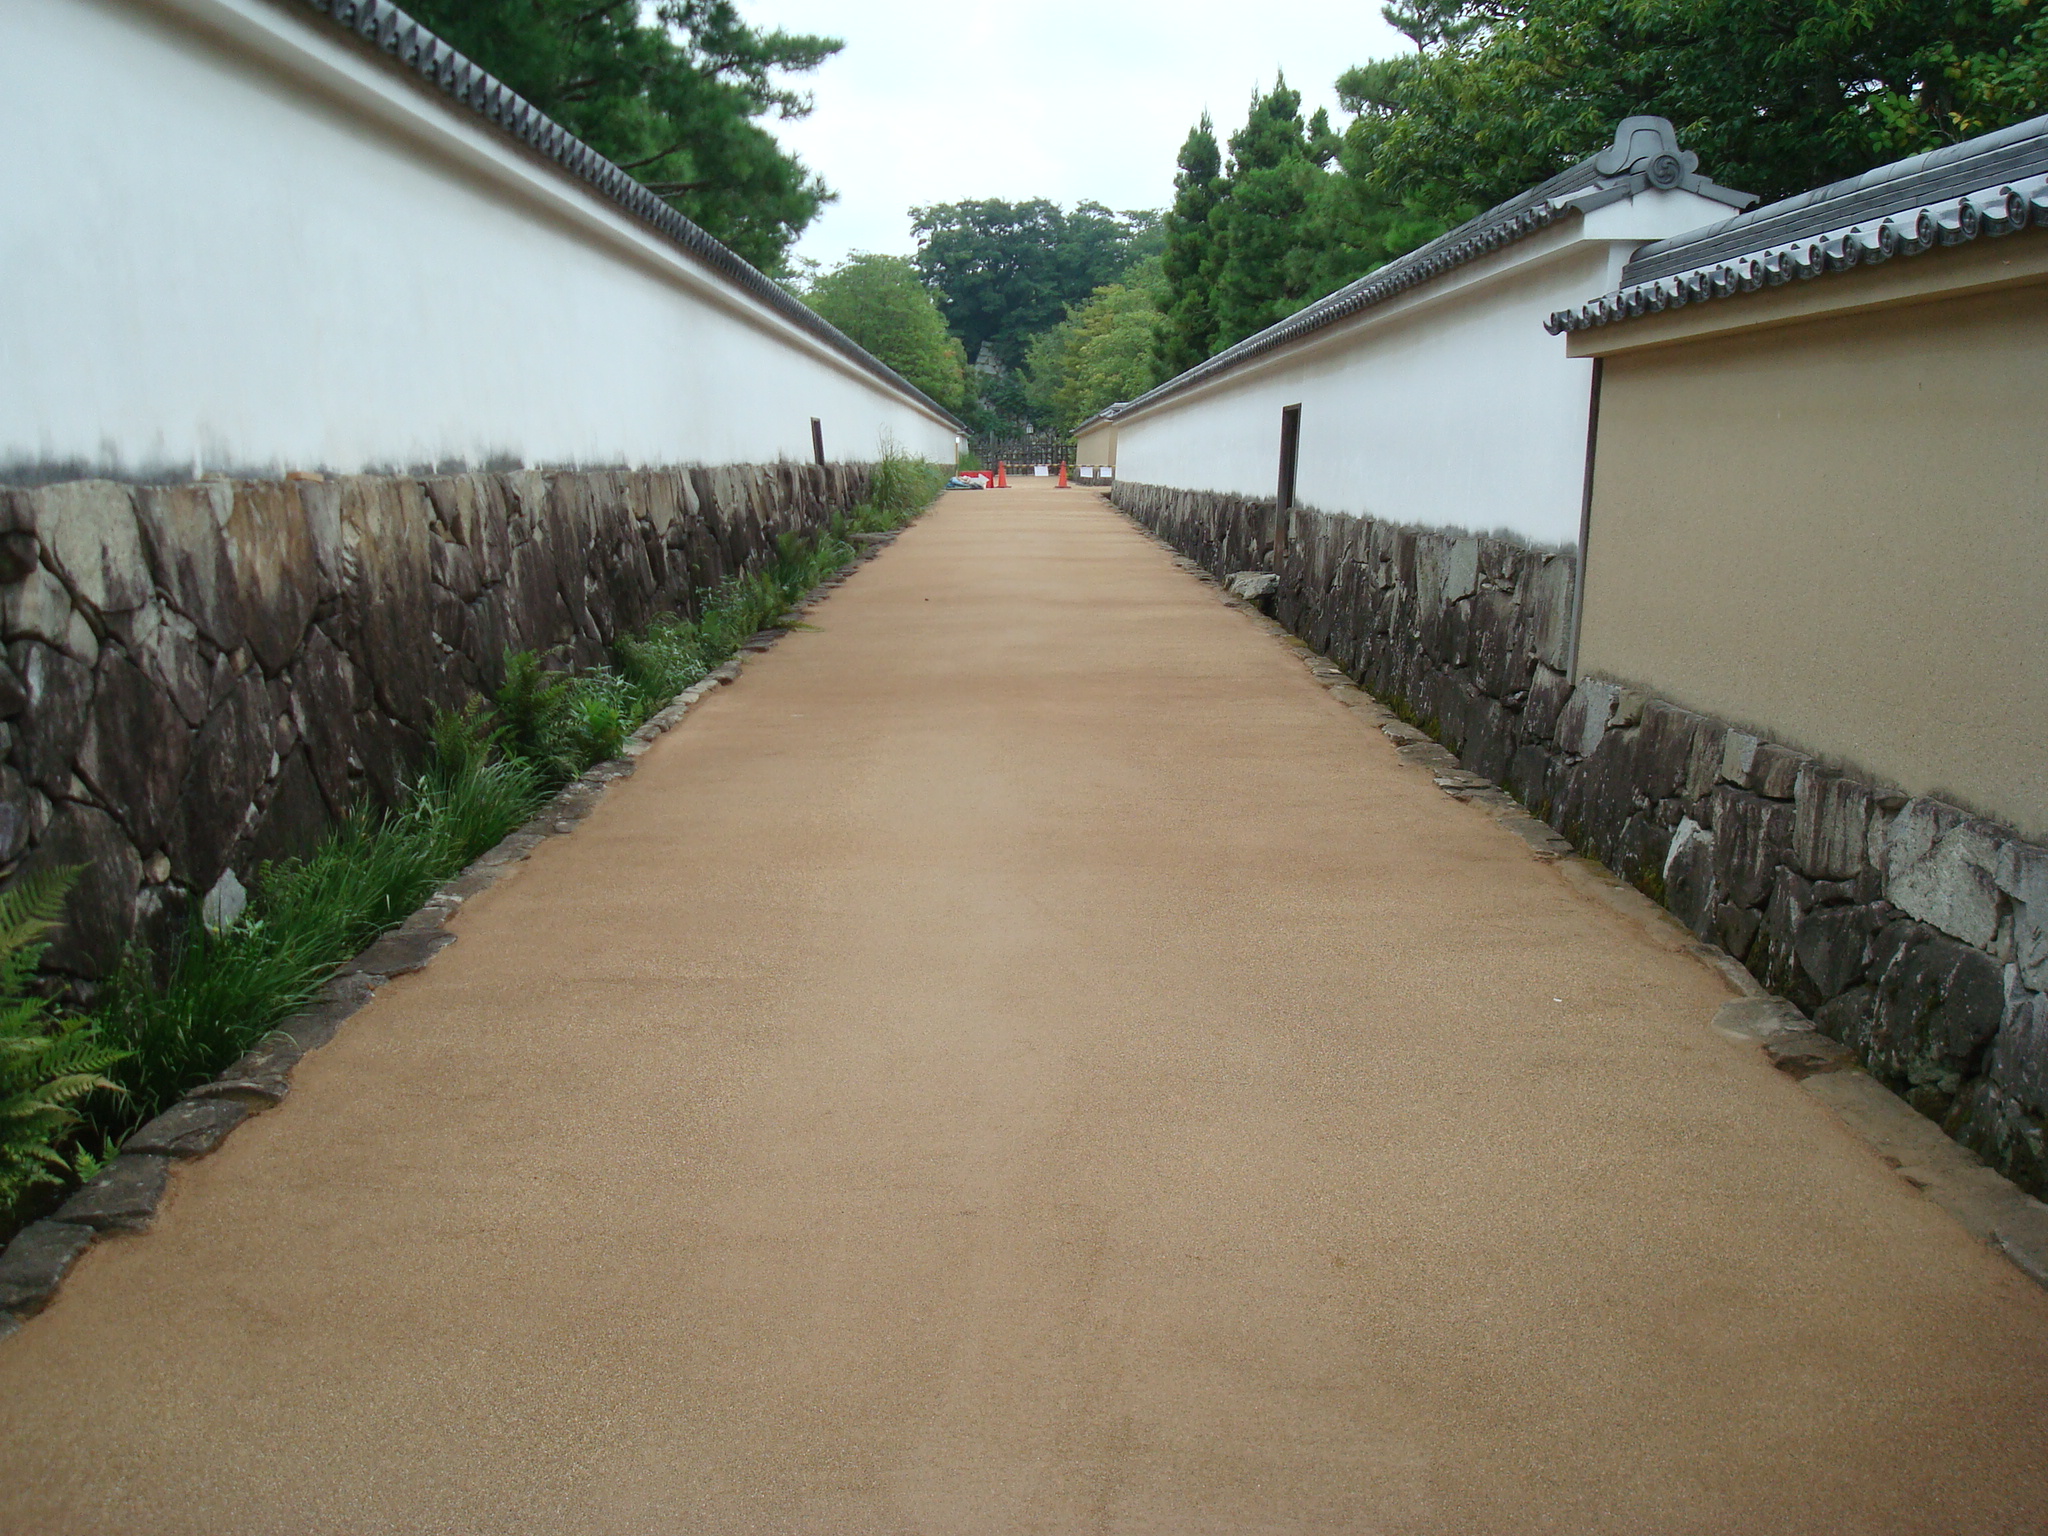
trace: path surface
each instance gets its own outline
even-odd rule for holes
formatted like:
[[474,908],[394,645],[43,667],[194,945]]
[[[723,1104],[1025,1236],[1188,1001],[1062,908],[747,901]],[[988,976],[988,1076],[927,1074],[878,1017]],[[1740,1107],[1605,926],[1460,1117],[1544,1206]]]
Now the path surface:
[[1085,491],[955,494],[644,759],[637,777],[458,919],[461,940],[426,973],[396,982],[300,1070],[292,1101],[180,1176],[153,1234],[94,1247],[50,1311],[0,1347],[0,1531],[27,1533],[551,1532],[979,1536],[1025,1533],[2016,1532],[2048,1524],[2048,1298],[1958,1229],[1760,1056],[1709,1029],[1722,984],[1566,883],[1478,809],[1448,801],[1260,631]]

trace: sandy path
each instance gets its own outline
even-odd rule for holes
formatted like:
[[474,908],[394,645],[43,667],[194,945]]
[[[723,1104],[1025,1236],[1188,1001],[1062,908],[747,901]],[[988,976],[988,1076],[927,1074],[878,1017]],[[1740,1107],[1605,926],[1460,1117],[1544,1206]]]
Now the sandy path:
[[433,969],[396,983],[301,1069],[292,1101],[180,1176],[154,1234],[95,1247],[49,1311],[0,1348],[0,1529],[10,1532],[927,1533],[2013,1532],[2048,1525],[2048,1297],[1967,1237],[1757,1054],[1708,1028],[1722,985],[1572,889],[1481,812],[1441,796],[1289,656],[1085,491],[956,494],[653,752],[592,818],[473,905]]

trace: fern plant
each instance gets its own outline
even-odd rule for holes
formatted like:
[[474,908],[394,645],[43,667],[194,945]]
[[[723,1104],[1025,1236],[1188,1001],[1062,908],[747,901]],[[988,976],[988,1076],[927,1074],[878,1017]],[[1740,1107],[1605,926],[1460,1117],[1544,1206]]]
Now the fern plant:
[[58,922],[65,898],[80,872],[76,867],[46,871],[26,878],[0,896],[0,1213],[13,1210],[36,1185],[59,1182],[84,1171],[64,1155],[63,1142],[81,1118],[76,1103],[95,1091],[121,1092],[105,1073],[128,1054],[104,1041],[96,1025],[81,1017],[55,1015],[49,1001],[30,990],[35,969],[46,947],[41,941]]
[[507,652],[505,659],[505,681],[496,694],[498,739],[508,754],[537,763],[544,761],[551,753],[550,741],[573,685],[568,675],[545,671],[534,651]]

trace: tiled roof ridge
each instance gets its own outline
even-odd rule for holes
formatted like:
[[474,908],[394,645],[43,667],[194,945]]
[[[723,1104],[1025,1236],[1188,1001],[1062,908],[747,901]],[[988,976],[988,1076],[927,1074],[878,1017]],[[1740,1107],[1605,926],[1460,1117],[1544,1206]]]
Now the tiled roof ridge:
[[1697,173],[1698,155],[1679,146],[1672,124],[1662,117],[1634,116],[1622,120],[1610,147],[1489,209],[1431,241],[1131,400],[1107,408],[1081,425],[1117,417],[1170,396],[1363,311],[1453,269],[1545,228],[1567,212],[1586,212],[1650,189],[1691,191],[1740,208],[1753,198],[1718,186]]
[[925,404],[960,431],[965,429],[953,414],[628,174],[388,0],[299,0],[303,4],[375,47],[462,105],[563,168],[608,201],[658,233],[784,319],[805,330],[893,388]]
[[1626,264],[1618,290],[1551,316],[1545,325],[1553,334],[1611,324],[1684,305],[1729,297],[1928,251],[2015,232],[2031,224],[2048,227],[2048,115],[1957,144],[1902,160],[1644,248]]

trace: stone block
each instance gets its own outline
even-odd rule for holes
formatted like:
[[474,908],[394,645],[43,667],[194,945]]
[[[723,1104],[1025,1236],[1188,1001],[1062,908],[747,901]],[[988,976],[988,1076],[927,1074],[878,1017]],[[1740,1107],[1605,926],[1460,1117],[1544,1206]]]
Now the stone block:
[[265,862],[305,856],[331,828],[334,820],[304,750],[294,748],[284,758],[257,825],[239,858],[250,871],[259,871]]
[[1891,823],[1886,850],[1886,897],[1904,913],[1972,946],[1989,949],[1999,928],[1997,873],[2006,836],[1998,829],[1938,801],[1923,798],[1910,801]]
[[1594,679],[1581,679],[1572,692],[1561,714],[1554,737],[1558,745],[1568,753],[1582,758],[1591,754],[1600,743],[1622,691],[1618,685]]
[[1788,800],[1793,799],[1800,772],[1812,760],[1805,754],[1774,743],[1760,742],[1751,757],[1748,788],[1770,799]]
[[[1950,1134],[2035,1197],[2048,1196],[2048,1123],[2038,1109],[2030,1109],[2009,1095],[1988,1077],[1971,1080],[1943,1123]],[[2048,1287],[2048,1230],[2041,1230],[2025,1257],[2005,1241],[1995,1242],[2036,1281]],[[2039,1228],[2048,1229],[2048,1217],[2039,1220]]]
[[2048,1114],[2048,996],[2022,986],[2016,967],[2007,968],[2004,1014],[1986,1073],[1991,1081],[2018,1106],[2036,1116]]
[[1577,559],[1569,555],[1544,556],[1527,573],[1521,599],[1529,615],[1533,645],[1539,660],[1554,671],[1563,672],[1568,668]]
[[[416,482],[378,477],[350,477],[342,482],[340,513],[353,554],[348,601],[358,623],[358,647],[351,647],[385,716],[417,730],[426,724],[433,703],[443,699],[437,656],[420,640],[430,627],[430,505]],[[573,538],[580,556],[587,545],[587,529],[549,528],[549,538],[563,545]],[[549,587],[558,588],[557,573],[550,571]],[[581,572],[574,585],[580,594]]]
[[1822,906],[1811,909],[1800,924],[1793,946],[1797,962],[1819,999],[1833,998],[1864,979],[1869,959],[1870,944],[1891,918],[1891,909],[1884,903],[1865,905]]
[[282,1103],[289,1095],[291,1088],[288,1072],[245,1074],[238,1063],[219,1077],[191,1089],[188,1097],[196,1101],[219,1101],[239,1104],[253,1112],[261,1112]]
[[167,1186],[169,1163],[167,1156],[123,1152],[63,1203],[55,1214],[56,1221],[100,1230],[144,1231],[151,1223]]
[[87,729],[77,748],[76,765],[103,804],[116,809],[136,847],[151,851],[161,846],[185,784],[194,735],[173,699],[117,647],[111,645],[101,653]]
[[1718,776],[1724,781],[1742,788],[1749,788],[1751,780],[1751,767],[1758,749],[1761,744],[1758,738],[1748,733],[1730,729],[1724,735],[1722,760]]
[[90,667],[97,659],[99,645],[97,632],[73,604],[67,589],[49,569],[38,566],[19,582],[0,589],[0,626],[13,641],[37,639],[66,654],[83,666]]
[[26,851],[31,837],[31,809],[29,798],[31,793],[19,774],[12,767],[0,766],[0,863],[12,863]]
[[377,940],[344,967],[343,972],[394,977],[422,969],[443,949],[455,941],[455,935],[444,932],[407,932],[395,929]]
[[195,890],[208,890],[218,880],[244,830],[271,766],[276,711],[260,673],[253,667],[225,684],[222,697],[194,739],[184,782],[167,830],[166,844],[181,881]]
[[125,613],[140,607],[153,593],[153,578],[144,554],[130,487],[108,480],[81,480],[40,487],[26,494],[44,563],[55,571],[76,600],[98,615]]
[[1706,723],[1703,717],[1659,700],[1646,700],[1640,710],[1641,736],[1636,757],[1637,789],[1651,801],[1674,798],[1692,799],[1698,796],[1686,793],[1691,783],[1697,736]]
[[1762,915],[1753,908],[1739,907],[1729,903],[1719,903],[1713,908],[1711,933],[1705,935],[1738,961],[1746,961],[1762,924]]
[[1765,1053],[1778,1069],[1798,1080],[1820,1073],[1843,1070],[1856,1065],[1854,1052],[1815,1030],[1791,1030],[1777,1034],[1764,1042]]
[[233,487],[225,481],[203,481],[185,485],[141,488],[137,493],[137,523],[153,575],[171,605],[219,650],[234,651],[245,643],[241,592],[226,534],[234,503]]
[[1661,872],[1664,888],[1664,905],[1699,937],[1714,937],[1713,915],[1717,909],[1714,870],[1715,835],[1688,817],[1682,819],[1670,838]]
[[96,1238],[95,1229],[86,1225],[41,1219],[20,1231],[0,1254],[0,1310],[24,1317],[43,1310],[72,1266]]
[[1511,593],[1494,588],[1483,588],[1474,596],[1473,618],[1475,682],[1482,693],[1501,700],[1527,690],[1535,661],[1526,637],[1526,616],[1518,607]]
[[24,877],[44,869],[74,866],[81,871],[67,899],[63,924],[52,934],[44,962],[47,967],[80,976],[98,977],[115,966],[136,922],[138,889],[143,879],[142,859],[112,818],[95,807],[60,801],[38,846],[22,863],[20,874]]
[[1477,587],[1479,555],[1479,541],[1473,537],[1467,536],[1450,539],[1441,554],[1442,600],[1446,605],[1473,595]]
[[9,646],[9,660],[26,693],[27,707],[20,719],[16,761],[25,778],[54,794],[68,794],[81,742],[91,722],[95,680],[92,669],[54,647],[35,640],[21,640]]
[[1553,760],[1544,746],[1531,742],[1518,747],[1510,760],[1507,772],[1502,781],[1511,794],[1539,818],[1548,818],[1554,809]]
[[330,979],[312,1005],[284,1021],[272,1034],[290,1042],[301,1054],[317,1049],[330,1041],[343,1023],[367,1005],[385,978],[357,973],[346,973]]
[[153,601],[131,616],[127,648],[138,666],[162,689],[187,725],[196,727],[203,721],[210,702],[211,663],[197,627],[185,615],[162,603]]
[[218,931],[232,927],[242,916],[248,905],[248,892],[233,870],[228,869],[223,872],[201,901],[201,919],[207,928]]
[[1662,877],[1674,831],[1648,815],[1638,814],[1624,818],[1611,851],[1610,867],[1627,882],[1656,896],[1663,894]]
[[1527,695],[1523,705],[1523,732],[1525,737],[1537,741],[1549,741],[1554,739],[1560,717],[1572,694],[1571,685],[1563,673],[1545,663],[1534,668],[1527,689]]
[[1876,995],[1874,987],[1866,985],[1852,988],[1821,1005],[1814,1013],[1815,1024],[1822,1032],[1855,1048],[1859,1046],[1869,1038]]
[[2014,957],[2024,986],[2038,992],[2048,991],[2048,849],[2009,838],[2001,841],[1993,873],[1994,884],[2007,896],[2012,912]]
[[38,567],[40,560],[40,546],[33,532],[15,530],[0,534],[0,585],[11,584],[22,580]]
[[310,631],[292,673],[294,711],[310,768],[329,813],[337,819],[346,814],[351,802],[349,759],[353,743],[352,724],[359,700],[355,669],[341,651],[320,628]]
[[122,1146],[126,1152],[181,1159],[203,1156],[215,1149],[250,1114],[247,1105],[224,1099],[185,1099],[176,1104],[129,1136]]
[[1752,974],[1768,988],[1808,1008],[1821,1002],[1797,964],[1796,943],[1812,905],[1811,883],[1781,864],[1775,871],[1759,932],[1745,963]]
[[1753,907],[1762,903],[1773,883],[1776,869],[1789,854],[1794,815],[1790,804],[1767,800],[1743,791],[1722,787],[1714,795],[1715,884],[1723,899],[1740,906]]
[[1809,760],[1800,768],[1794,788],[1795,822],[1792,860],[1803,873],[1815,879],[1848,880],[1863,874],[1867,866],[1870,824],[1874,808],[1871,788]]
[[1874,977],[1868,1009],[1859,1020],[1862,1038],[1843,1038],[1881,1078],[1898,1086],[1913,1107],[1935,1119],[1945,1116],[1966,1080],[1981,1071],[1985,1050],[1999,1031],[2005,1010],[2001,970],[1987,955],[1922,923],[1895,920],[1873,939],[1870,969]]

